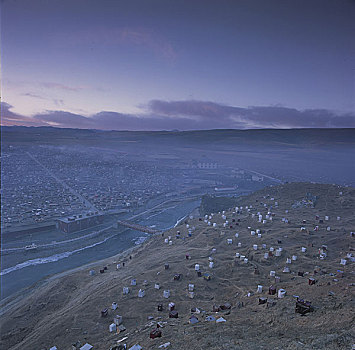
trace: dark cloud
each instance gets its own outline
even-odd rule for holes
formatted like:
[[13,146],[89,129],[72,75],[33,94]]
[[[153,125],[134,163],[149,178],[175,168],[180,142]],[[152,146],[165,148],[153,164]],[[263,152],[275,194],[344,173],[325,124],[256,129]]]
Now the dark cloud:
[[103,111],[89,117],[62,111],[51,111],[51,112],[32,116],[38,122],[44,122],[54,126],[62,127],[85,128],[89,128],[107,130],[170,130],[174,129],[185,130],[206,128],[211,129],[216,128],[216,124],[212,121],[203,124],[205,127],[202,126],[201,121],[185,117],[171,118],[165,116],[149,115],[145,114],[140,116],[107,111]]
[[213,120],[218,127],[233,128],[322,128],[345,127],[355,127],[355,114],[345,114],[339,115],[331,111],[320,109],[310,109],[302,111],[296,109],[278,106],[268,107],[251,107],[245,108],[228,106],[211,102],[199,101],[174,101],[170,102],[157,100],[152,100],[148,106],[151,112],[171,117],[177,117],[186,116],[196,118],[202,122],[211,121]]
[[21,119],[21,116],[12,112],[10,109],[14,107],[5,102],[1,102],[1,116],[2,118],[15,119]]
[[247,123],[251,124],[253,123],[256,127],[285,128],[326,128],[349,127],[355,127],[355,115],[348,114],[346,115],[338,115],[331,111],[320,109],[310,109],[302,111],[284,107],[251,107],[242,111],[243,120]]
[[153,100],[148,104],[149,109],[154,113],[172,117],[181,116],[189,117],[193,117],[201,119],[211,119],[215,120],[222,119],[228,119],[232,115],[237,113],[243,110],[242,108],[234,107],[227,106],[211,102],[191,100],[187,101],[172,101],[172,102],[157,100]]
[[50,125],[62,127],[83,128],[95,128],[95,124],[93,122],[91,118],[78,114],[62,111],[48,111],[50,112],[34,115],[32,118],[38,122],[44,122]]
[[12,112],[10,104],[2,103],[2,125],[49,125],[61,127],[112,130],[170,130],[174,129],[183,130],[218,129],[279,128],[355,128],[355,114],[339,115],[331,111],[321,109],[317,109],[300,111],[296,109],[277,106],[269,107],[252,107],[244,108],[224,105],[212,102],[200,101],[167,101],[153,100],[146,107],[145,112],[140,115],[125,114],[109,111],[103,111],[91,116],[86,116],[63,111],[50,111],[29,117],[22,116]]
[[1,125],[12,125],[33,126],[41,126],[46,125],[48,124],[38,121],[32,119],[34,118],[24,116],[13,112],[10,110],[14,107],[9,104],[4,102],[1,102],[0,106],[1,112]]

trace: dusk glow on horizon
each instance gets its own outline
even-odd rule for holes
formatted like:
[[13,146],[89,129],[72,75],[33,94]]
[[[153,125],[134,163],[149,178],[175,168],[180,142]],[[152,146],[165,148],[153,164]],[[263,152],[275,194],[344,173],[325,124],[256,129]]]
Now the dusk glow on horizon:
[[99,0],[55,1],[35,0],[28,1],[2,0],[1,5],[1,58],[2,82],[1,125],[48,126],[112,130],[188,130],[232,128],[320,128],[355,127],[355,80],[354,76],[355,30],[355,2],[348,0],[343,1],[323,0],[273,1],[253,0],[202,0],[190,1],[142,0],[120,1]]

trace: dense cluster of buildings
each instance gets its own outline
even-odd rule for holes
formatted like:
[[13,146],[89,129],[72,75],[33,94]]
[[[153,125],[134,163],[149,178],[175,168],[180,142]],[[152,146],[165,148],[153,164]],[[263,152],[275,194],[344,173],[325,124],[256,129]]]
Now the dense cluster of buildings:
[[[111,212],[117,210],[137,207],[142,205],[152,198],[175,190],[179,185],[179,177],[172,171],[162,167],[158,168],[143,162],[135,162],[118,155],[105,156],[105,153],[92,152],[52,147],[36,147],[29,149],[23,149],[19,147],[10,147],[2,152],[2,202],[1,206],[2,214],[2,227],[7,228],[18,225],[37,224],[42,222],[85,212],[93,208],[100,212]],[[92,207],[83,202],[82,197],[91,203]],[[64,183],[57,181],[51,174],[52,173]],[[28,154],[29,152],[40,164],[34,161]],[[69,186],[73,191],[68,190],[63,183]]]
[[1,170],[2,185],[1,220],[2,227],[10,227],[16,224],[37,224],[47,220],[61,217],[75,211],[82,211],[84,207],[79,198],[68,191],[61,185],[48,175],[30,159],[24,150],[20,149],[11,150],[2,154],[1,161],[2,165]]
[[152,199],[160,196],[167,197],[190,193],[190,190],[207,191],[216,187],[236,189],[241,183],[249,181],[262,181],[263,179],[244,171],[224,167],[217,163],[207,159],[203,162],[193,161],[193,166],[189,165],[184,158],[176,158],[172,163],[165,159],[149,159],[117,152],[86,147],[61,147],[36,145],[31,147],[7,146],[2,151],[2,199],[1,210],[2,218],[1,222],[2,228],[9,228],[46,222],[51,222],[92,211],[104,214],[135,208],[142,206]]

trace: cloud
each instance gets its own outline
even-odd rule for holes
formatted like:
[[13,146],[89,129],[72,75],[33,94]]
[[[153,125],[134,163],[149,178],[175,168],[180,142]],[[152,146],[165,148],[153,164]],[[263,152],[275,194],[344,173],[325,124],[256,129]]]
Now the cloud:
[[64,103],[63,99],[53,99],[53,103],[57,106],[60,107],[64,105]]
[[146,131],[150,130],[193,129],[198,129],[200,126],[200,122],[186,118],[167,118],[164,116],[152,116],[148,115],[140,116],[108,111],[103,111],[88,117],[78,114],[60,111],[52,111],[46,113],[38,114],[32,117],[38,122],[44,122],[52,126],[78,128],[86,128],[106,130],[142,130]]
[[242,114],[245,121],[249,123],[254,123],[255,127],[286,128],[330,128],[351,127],[355,127],[355,115],[351,114],[339,115],[331,111],[322,109],[309,109],[301,111],[295,109],[283,107],[251,107],[242,111]]
[[4,102],[1,102],[0,106],[1,112],[1,125],[11,125],[32,126],[40,126],[49,125],[41,121],[34,120],[33,118],[17,114],[10,110],[14,107],[9,104]]
[[47,98],[36,94],[30,93],[22,93],[21,96],[29,97],[43,100],[47,100]]
[[340,115],[328,110],[318,109],[299,110],[280,106],[265,107],[250,107],[246,108],[224,105],[213,102],[192,100],[184,101],[170,101],[154,100],[149,102],[144,111],[140,115],[124,114],[112,111],[102,111],[90,116],[85,116],[79,113],[73,113],[65,111],[49,111],[29,117],[22,116],[12,112],[10,104],[2,103],[2,115],[6,116],[2,120],[2,125],[48,125],[60,127],[111,130],[170,130],[174,129],[183,130],[220,129],[283,128],[355,128],[355,114]]
[[64,105],[64,100],[62,99],[52,98],[46,97],[39,95],[31,93],[24,93],[20,95],[23,96],[38,99],[48,101],[52,101],[54,105],[55,105],[58,107],[63,107]]
[[176,59],[177,55],[175,50],[170,42],[161,34],[159,34],[147,28],[135,27],[117,27],[115,28],[92,28],[91,30],[79,31],[73,32],[69,34],[60,34],[60,37],[55,38],[54,42],[57,44],[73,47],[80,47],[84,46],[95,47],[111,47],[123,45],[131,45],[145,47],[153,52],[158,56],[162,57],[171,61]]
[[231,111],[229,111],[230,107],[217,104],[212,102],[198,101],[193,100],[187,101],[172,101],[172,102],[157,100],[153,100],[147,105],[151,112],[171,117],[186,116],[196,118],[196,117],[206,119],[225,119]]
[[321,128],[344,127],[355,127],[355,114],[346,114],[340,115],[328,110],[322,109],[309,109],[301,111],[296,109],[278,106],[254,106],[246,108],[222,105],[218,103],[192,100],[188,101],[170,101],[152,100],[148,105],[150,112],[155,113],[169,117],[175,117],[187,116],[196,118],[202,122],[213,121],[217,126],[222,125],[233,128],[239,127],[246,128]]
[[2,118],[5,117],[7,118],[16,120],[17,119],[21,119],[21,116],[12,112],[10,109],[14,107],[5,102],[1,102],[1,116]]
[[46,88],[51,89],[56,89],[68,91],[79,91],[87,88],[89,87],[83,86],[69,86],[64,84],[53,82],[41,82],[40,85]]

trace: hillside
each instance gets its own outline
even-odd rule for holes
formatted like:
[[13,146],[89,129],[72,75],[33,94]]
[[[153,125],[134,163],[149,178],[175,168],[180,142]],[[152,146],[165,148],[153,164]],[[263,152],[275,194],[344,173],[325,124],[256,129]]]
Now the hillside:
[[[329,349],[350,349],[354,341],[354,308],[353,238],[350,233],[355,230],[355,189],[337,186],[303,183],[292,183],[264,189],[239,199],[238,208],[201,218],[191,218],[162,236],[155,236],[134,250],[100,262],[94,267],[85,267],[57,278],[52,278],[20,296],[4,308],[1,320],[1,339],[0,348],[12,350],[23,349],[47,349],[55,345],[60,350],[69,350],[74,342],[92,344],[94,350],[109,349],[124,337],[128,348],[138,343],[145,349],[157,349],[164,344],[170,350],[191,349]],[[302,315],[294,311],[297,297],[311,302],[313,311]],[[108,332],[115,315],[121,315],[125,332]],[[156,326],[158,321],[161,325],[162,338],[150,339],[149,334]],[[179,318],[169,318],[168,302],[174,302]],[[277,287],[276,295],[269,295],[270,285]],[[188,293],[188,284],[194,284],[194,296]],[[170,290],[170,298],[163,298],[163,290]],[[109,308],[107,317],[101,317],[101,310]],[[283,298],[278,298],[280,288],[287,292]],[[139,289],[145,290],[145,297],[138,298]],[[190,323],[191,315],[196,315],[198,323]],[[202,276],[195,271],[195,264],[199,264]],[[123,295],[123,287],[129,287],[130,293]],[[266,223],[258,222],[258,211]],[[113,302],[118,304],[117,310],[110,309]],[[276,256],[276,248],[282,248],[280,256]],[[340,265],[341,258],[346,260],[346,266]],[[105,265],[108,269],[103,273],[98,273]],[[136,279],[137,285],[131,286],[131,279]],[[270,271],[275,271],[276,277],[270,276]],[[155,283],[160,283],[160,289],[155,289]],[[262,286],[262,291],[257,293],[258,285]],[[95,275],[90,275],[89,270],[95,270]],[[225,321],[216,323],[221,316]],[[210,278],[204,278],[204,273],[208,273]],[[158,312],[159,303],[164,308]],[[286,266],[291,272],[283,272]],[[291,259],[291,264],[286,263],[286,259]],[[316,198],[313,204],[309,198]],[[313,277],[315,284],[309,284]],[[227,239],[233,240],[229,245]]]
[[202,216],[203,215],[208,214],[220,211],[222,211],[235,206],[238,202],[238,198],[235,197],[219,196],[204,195],[201,200],[201,204],[199,210]]

